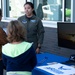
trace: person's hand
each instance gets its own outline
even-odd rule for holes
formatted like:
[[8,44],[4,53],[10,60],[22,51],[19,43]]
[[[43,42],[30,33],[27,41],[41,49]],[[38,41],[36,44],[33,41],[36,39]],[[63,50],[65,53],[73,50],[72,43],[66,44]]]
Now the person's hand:
[[36,50],[37,55],[39,52],[40,54],[40,49],[38,47]]

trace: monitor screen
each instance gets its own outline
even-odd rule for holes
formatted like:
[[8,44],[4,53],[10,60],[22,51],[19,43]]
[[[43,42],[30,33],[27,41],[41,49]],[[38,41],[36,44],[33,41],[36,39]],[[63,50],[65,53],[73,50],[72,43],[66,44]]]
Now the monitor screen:
[[59,47],[63,47],[73,49],[75,49],[75,23],[69,23],[63,22],[59,22],[57,23],[57,27],[58,41],[58,45]]

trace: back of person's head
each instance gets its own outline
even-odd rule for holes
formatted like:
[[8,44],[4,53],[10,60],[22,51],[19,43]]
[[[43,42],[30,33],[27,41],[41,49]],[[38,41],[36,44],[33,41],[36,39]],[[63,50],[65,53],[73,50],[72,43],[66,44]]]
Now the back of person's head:
[[2,18],[2,10],[0,8],[0,22]]
[[[32,9],[34,9],[34,7],[33,3],[29,2],[27,2],[23,5],[25,6],[26,4],[30,5]],[[34,10],[33,11],[33,13],[36,17],[36,14]]]
[[10,43],[13,42],[25,41],[26,39],[26,32],[25,28],[20,21],[16,20],[12,21],[11,20],[8,24],[7,29],[7,39]]

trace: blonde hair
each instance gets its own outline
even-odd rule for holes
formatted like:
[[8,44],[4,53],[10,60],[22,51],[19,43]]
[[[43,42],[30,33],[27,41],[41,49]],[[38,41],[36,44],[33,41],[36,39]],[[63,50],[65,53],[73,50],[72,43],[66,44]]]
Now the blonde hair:
[[25,28],[20,21],[16,20],[12,21],[11,20],[9,24],[8,22],[7,31],[7,40],[10,42],[14,42],[25,41],[26,39],[26,32]]

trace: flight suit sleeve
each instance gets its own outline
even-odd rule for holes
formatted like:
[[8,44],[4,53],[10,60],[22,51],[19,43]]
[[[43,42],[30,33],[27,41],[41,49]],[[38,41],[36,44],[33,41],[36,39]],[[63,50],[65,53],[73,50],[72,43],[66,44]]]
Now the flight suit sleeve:
[[38,34],[38,46],[40,43],[40,46],[43,42],[44,38],[44,34],[45,30],[44,32],[44,27],[41,20],[39,20],[38,23],[38,32],[37,30]]

